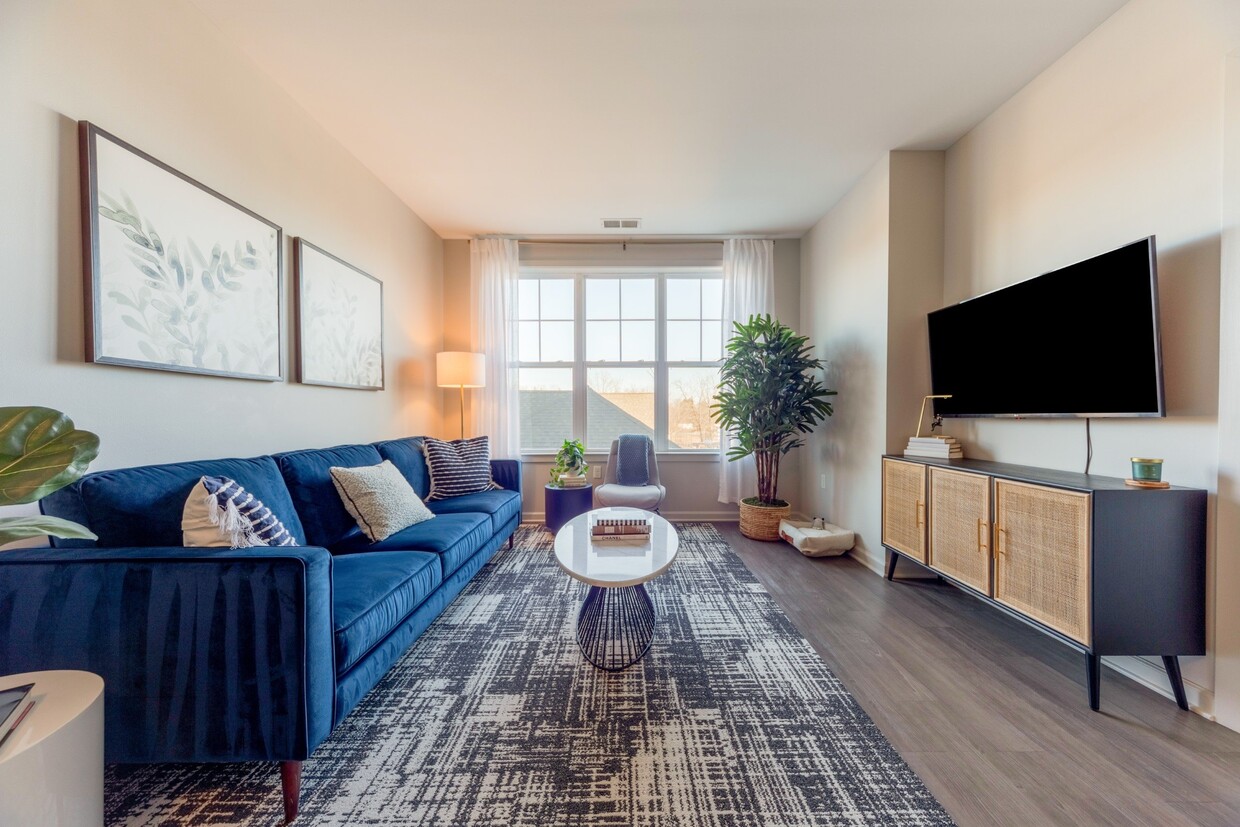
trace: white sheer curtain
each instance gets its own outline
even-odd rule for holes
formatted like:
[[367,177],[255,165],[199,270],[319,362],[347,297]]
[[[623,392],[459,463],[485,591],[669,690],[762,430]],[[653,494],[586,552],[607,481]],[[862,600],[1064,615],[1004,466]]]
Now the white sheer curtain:
[[471,336],[474,350],[486,355],[486,387],[473,391],[472,421],[474,434],[489,436],[492,458],[515,458],[520,454],[520,424],[517,388],[517,312],[519,265],[518,243],[515,239],[493,238],[473,238],[471,242],[471,294],[473,301]]
[[[747,322],[750,316],[774,312],[773,259],[773,244],[771,240],[747,239],[730,239],[725,241],[723,253],[723,320],[725,340],[731,338],[734,322]],[[719,502],[736,503],[744,498],[756,495],[757,487],[755,464],[752,456],[733,462],[728,461],[726,453],[731,441],[730,434],[724,432],[720,447]]]

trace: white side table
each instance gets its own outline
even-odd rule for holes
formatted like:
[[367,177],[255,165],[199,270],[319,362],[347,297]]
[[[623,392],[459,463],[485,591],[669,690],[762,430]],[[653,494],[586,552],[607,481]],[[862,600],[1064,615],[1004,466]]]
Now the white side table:
[[[675,528],[659,515],[633,508],[610,507],[591,511],[573,518],[557,532],[554,543],[556,559],[561,568],[573,578],[589,585],[589,590],[578,614],[576,637],[583,656],[596,667],[609,671],[620,671],[639,661],[649,649],[654,639],[655,613],[653,604],[643,584],[669,569],[677,554],[679,541]],[[603,518],[644,519],[651,523],[651,533],[644,537],[617,541],[593,540],[591,528],[595,521]]]
[[31,683],[35,684],[23,705],[33,699],[35,707],[0,749],[0,825],[56,825],[60,827],[98,827],[103,824],[103,798],[104,682],[99,676],[83,671],[42,671],[0,677],[0,689]]

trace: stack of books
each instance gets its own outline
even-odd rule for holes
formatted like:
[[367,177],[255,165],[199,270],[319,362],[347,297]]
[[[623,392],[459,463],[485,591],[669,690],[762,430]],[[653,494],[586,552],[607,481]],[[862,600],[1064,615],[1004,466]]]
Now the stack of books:
[[589,486],[589,479],[584,475],[566,475],[559,476],[558,482],[562,488],[579,488]]
[[591,526],[592,539],[596,541],[601,540],[638,540],[643,541],[649,538],[653,527],[650,522],[644,518],[599,518]]
[[904,457],[952,459],[963,458],[962,445],[953,437],[948,436],[911,437],[904,452]]

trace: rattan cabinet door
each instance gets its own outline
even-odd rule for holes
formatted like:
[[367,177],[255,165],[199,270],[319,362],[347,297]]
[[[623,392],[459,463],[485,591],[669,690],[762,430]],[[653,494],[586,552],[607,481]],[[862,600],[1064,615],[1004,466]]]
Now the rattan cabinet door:
[[926,467],[922,464],[883,459],[883,544],[899,551],[921,562],[925,563],[925,509]]
[[990,477],[933,467],[930,471],[928,561],[931,568],[988,596],[991,592],[990,519]]
[[1078,642],[1088,645],[1090,640],[1090,535],[1091,494],[1001,480],[995,480],[995,599]]

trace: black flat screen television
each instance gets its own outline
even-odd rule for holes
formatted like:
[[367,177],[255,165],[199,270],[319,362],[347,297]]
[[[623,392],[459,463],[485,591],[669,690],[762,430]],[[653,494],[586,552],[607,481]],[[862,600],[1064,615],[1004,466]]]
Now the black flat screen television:
[[1155,240],[1152,236],[1104,254],[930,313],[928,323],[933,394],[952,394],[950,399],[935,399],[935,413],[948,417],[1153,417],[1165,415],[1158,307]]

